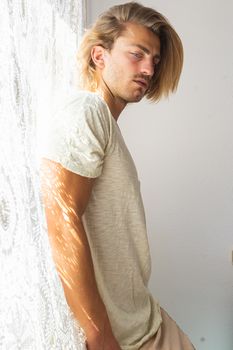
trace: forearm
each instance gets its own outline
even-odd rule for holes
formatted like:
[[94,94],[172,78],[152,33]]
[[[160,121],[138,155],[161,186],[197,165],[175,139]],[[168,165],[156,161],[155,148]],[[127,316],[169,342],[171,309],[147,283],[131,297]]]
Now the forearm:
[[[58,218],[52,220],[48,218],[48,225],[49,235],[52,247],[53,257],[63,284],[67,301],[74,315],[77,319],[84,330],[87,337],[88,350],[97,350],[102,349],[110,350],[120,349],[113,335],[105,306],[101,298],[97,287],[90,250],[86,235],[82,222],[76,217],[71,219],[64,218],[64,212],[62,217],[60,214]],[[50,216],[48,212],[46,216]]]
[[85,210],[91,191],[94,180],[82,177],[67,170],[57,163],[44,159],[41,165],[41,186],[48,227],[48,231],[52,249],[53,257],[64,288],[65,295],[70,308],[84,330],[87,337],[88,350],[119,350],[120,348],[113,335],[106,309],[98,290],[95,278],[94,269],[90,249],[85,231],[82,222],[81,217]]

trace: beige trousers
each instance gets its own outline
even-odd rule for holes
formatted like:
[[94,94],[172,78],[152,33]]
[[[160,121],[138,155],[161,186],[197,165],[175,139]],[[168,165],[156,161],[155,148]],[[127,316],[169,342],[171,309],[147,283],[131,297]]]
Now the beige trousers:
[[163,322],[160,327],[155,336],[142,346],[139,350],[195,350],[194,346],[193,346],[188,338],[182,331],[178,326],[174,320],[166,313],[166,311],[161,308],[161,314]]

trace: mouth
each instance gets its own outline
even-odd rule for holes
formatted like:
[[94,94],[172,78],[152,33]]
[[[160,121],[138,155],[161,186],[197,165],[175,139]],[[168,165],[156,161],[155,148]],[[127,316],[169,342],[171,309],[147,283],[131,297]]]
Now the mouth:
[[142,79],[136,79],[138,80],[133,80],[136,84],[137,82],[137,84],[145,89],[149,88],[148,87],[148,82],[146,80]]

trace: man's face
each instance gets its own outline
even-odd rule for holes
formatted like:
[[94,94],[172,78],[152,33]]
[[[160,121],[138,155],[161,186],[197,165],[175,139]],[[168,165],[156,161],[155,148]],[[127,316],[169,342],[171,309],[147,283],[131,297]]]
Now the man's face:
[[149,86],[150,81],[155,71],[156,67],[160,59],[160,41],[158,36],[144,26],[132,23],[128,23],[127,28],[115,42],[113,47],[110,52],[106,50],[104,58],[104,67],[102,71],[102,77],[113,95],[126,103],[131,102],[137,102],[141,100],[145,94]]

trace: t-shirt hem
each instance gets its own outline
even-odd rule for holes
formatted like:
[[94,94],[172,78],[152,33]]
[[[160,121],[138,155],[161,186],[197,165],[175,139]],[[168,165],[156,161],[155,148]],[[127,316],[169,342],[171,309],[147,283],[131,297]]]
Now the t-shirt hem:
[[162,323],[162,319],[160,310],[160,306],[158,304],[159,311],[159,315],[157,319],[157,321],[154,325],[153,330],[152,330],[147,334],[135,345],[121,345],[121,349],[124,350],[139,350],[149,341],[153,338],[158,331]]
[[55,157],[52,157],[47,155],[43,155],[43,158],[45,158],[55,162],[59,164],[64,168],[78,175],[85,177],[92,178],[96,178],[100,176],[102,172],[102,170],[101,169],[93,171],[88,171],[85,169],[81,167],[73,166],[73,165],[60,160]]

